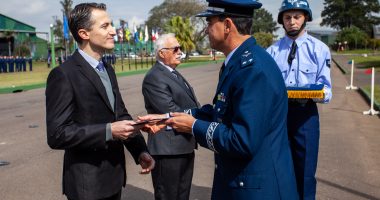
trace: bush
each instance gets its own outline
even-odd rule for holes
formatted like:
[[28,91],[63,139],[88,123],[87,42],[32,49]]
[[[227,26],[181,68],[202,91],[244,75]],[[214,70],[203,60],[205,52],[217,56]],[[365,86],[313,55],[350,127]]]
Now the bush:
[[353,26],[345,28],[343,28],[338,34],[336,39],[337,43],[341,42],[343,45],[344,41],[347,41],[348,47],[351,49],[365,48],[367,45],[369,37],[368,36],[365,32],[361,30],[357,27]]
[[258,33],[254,33],[253,37],[254,35],[255,38],[257,42],[257,44],[264,48],[266,48],[270,46],[271,44],[272,46],[274,36],[272,35],[274,34],[262,32],[257,32]]

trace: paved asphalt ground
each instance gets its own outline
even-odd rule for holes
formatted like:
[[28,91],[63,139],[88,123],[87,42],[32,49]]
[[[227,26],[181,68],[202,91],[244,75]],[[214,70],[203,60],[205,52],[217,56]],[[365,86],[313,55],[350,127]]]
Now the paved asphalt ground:
[[[321,131],[319,161],[317,174],[318,184],[317,199],[326,200],[330,199],[353,200],[367,199],[380,200],[380,121],[378,117],[362,115],[362,111],[370,109],[368,105],[356,91],[349,91],[345,90],[348,80],[334,65],[332,69],[333,89],[333,101],[329,104],[319,106],[321,118]],[[0,200],[62,200],[66,199],[61,194],[61,183],[63,151],[51,150],[46,143],[45,108],[44,89],[38,89],[20,93],[0,95],[0,160],[9,161],[10,165],[0,167]],[[195,89],[197,96],[202,104],[210,102],[215,90],[220,63],[205,66],[179,69]],[[210,199],[214,166],[213,165],[213,153],[201,147],[196,153],[196,162],[191,195],[191,199],[205,200]],[[127,186],[123,191],[122,200],[153,200],[153,192],[150,175],[138,175],[139,167],[133,164],[129,153],[127,153]],[[143,75],[118,78],[121,92],[129,112],[134,116],[145,114],[141,92],[141,83]]]

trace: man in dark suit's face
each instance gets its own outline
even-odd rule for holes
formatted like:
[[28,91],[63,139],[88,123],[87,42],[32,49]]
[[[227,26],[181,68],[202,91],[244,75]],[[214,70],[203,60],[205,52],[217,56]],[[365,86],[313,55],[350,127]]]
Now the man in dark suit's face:
[[117,34],[113,26],[112,28],[111,20],[109,16],[105,10],[97,9],[93,9],[91,13],[91,19],[92,25],[90,29],[79,29],[78,32],[79,36],[83,39],[84,43],[88,43],[83,50],[88,53],[96,57],[101,57],[105,50],[109,50],[114,48],[114,36]]
[[158,55],[160,57],[161,63],[162,61],[165,65],[169,66],[174,69],[181,63],[181,58],[182,52],[179,43],[175,37],[171,37],[166,40],[164,47],[160,49]]

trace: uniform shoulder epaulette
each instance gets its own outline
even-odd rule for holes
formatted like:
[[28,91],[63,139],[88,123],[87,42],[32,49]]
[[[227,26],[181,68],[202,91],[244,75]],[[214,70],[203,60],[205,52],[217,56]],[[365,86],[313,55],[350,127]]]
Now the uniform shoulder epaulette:
[[241,59],[241,66],[242,68],[252,65],[254,63],[254,59],[253,52],[252,52],[248,50],[247,50],[242,54]]

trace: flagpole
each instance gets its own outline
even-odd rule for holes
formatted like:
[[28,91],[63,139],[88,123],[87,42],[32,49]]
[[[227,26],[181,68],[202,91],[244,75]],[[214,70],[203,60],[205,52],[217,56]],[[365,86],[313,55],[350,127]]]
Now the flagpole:
[[363,112],[364,115],[375,115],[379,114],[379,111],[374,110],[374,95],[375,79],[375,69],[376,68],[372,67],[372,71],[371,86],[371,93],[370,110],[366,111]]
[[54,28],[53,24],[50,24],[50,33],[51,39],[50,37],[51,41],[51,65],[53,69],[56,65],[55,60],[55,52],[54,35],[53,26]]
[[354,60],[352,60],[351,63],[351,74],[350,85],[346,87],[346,90],[354,90],[359,89],[355,86],[353,86],[353,81],[354,67]]

